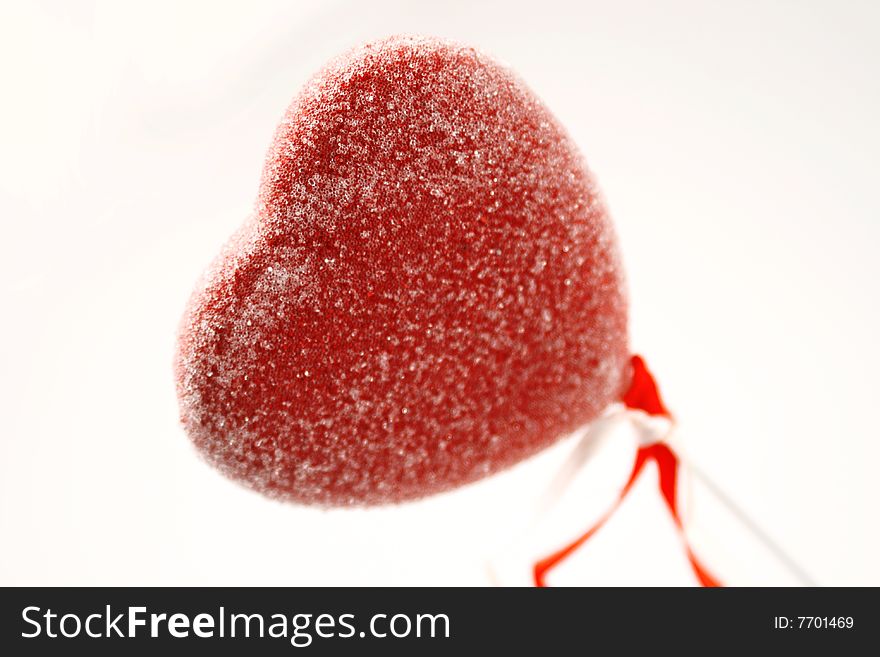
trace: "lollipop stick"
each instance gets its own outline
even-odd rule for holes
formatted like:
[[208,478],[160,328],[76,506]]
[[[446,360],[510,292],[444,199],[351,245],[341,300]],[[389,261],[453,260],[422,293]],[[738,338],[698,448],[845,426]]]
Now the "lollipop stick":
[[689,472],[704,485],[714,498],[722,504],[740,522],[743,527],[769,551],[773,554],[780,563],[804,586],[818,586],[817,582],[748,514],[707,474],[679,451],[678,456]]

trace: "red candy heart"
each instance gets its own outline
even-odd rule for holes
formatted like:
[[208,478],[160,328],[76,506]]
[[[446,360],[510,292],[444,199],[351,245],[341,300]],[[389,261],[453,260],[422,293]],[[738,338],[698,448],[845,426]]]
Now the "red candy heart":
[[513,73],[474,49],[436,39],[395,37],[363,46],[334,61],[309,82],[286,112],[268,156],[255,213],[225,248],[194,293],[181,325],[175,373],[184,427],[207,459],[229,476],[273,497],[326,505],[387,503],[417,498],[468,483],[516,463],[596,417],[610,403],[620,399],[628,380],[627,309],[621,268],[612,226],[581,156],[559,123]]

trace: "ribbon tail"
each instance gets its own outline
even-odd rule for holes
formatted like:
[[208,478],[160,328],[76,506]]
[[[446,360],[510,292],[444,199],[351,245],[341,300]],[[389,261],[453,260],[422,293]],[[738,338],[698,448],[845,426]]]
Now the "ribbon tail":
[[627,495],[638,478],[648,458],[648,453],[643,447],[637,453],[634,465],[628,480],[614,504],[594,525],[576,539],[561,549],[539,561],[533,567],[534,582],[536,587],[546,587],[546,577],[547,573],[572,554],[593,536],[615,512]]
[[688,543],[683,524],[677,505],[677,484],[680,461],[676,454],[667,443],[658,442],[641,448],[650,452],[650,457],[657,463],[660,489],[683,542],[690,565],[699,583],[704,587],[721,587],[720,583],[700,561]]

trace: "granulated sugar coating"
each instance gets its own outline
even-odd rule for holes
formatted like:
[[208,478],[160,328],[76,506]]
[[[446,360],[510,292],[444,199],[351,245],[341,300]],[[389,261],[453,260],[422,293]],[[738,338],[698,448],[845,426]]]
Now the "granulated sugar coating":
[[512,72],[472,48],[430,38],[395,37],[363,46],[334,61],[309,82],[287,111],[267,158],[257,209],[209,270],[195,292],[182,323],[176,369],[183,424],[196,445],[225,474],[271,496],[298,502],[331,505],[388,503],[421,497],[470,482],[520,461],[592,419],[621,395],[629,377],[625,294],[613,230],[580,154],[552,115]]

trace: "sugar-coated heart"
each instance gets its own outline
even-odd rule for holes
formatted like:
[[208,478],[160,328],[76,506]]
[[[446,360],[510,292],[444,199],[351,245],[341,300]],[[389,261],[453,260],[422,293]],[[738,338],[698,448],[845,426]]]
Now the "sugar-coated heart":
[[462,485],[514,464],[589,421],[621,395],[628,379],[627,306],[614,231],[581,155],[554,117],[513,73],[473,48],[431,38],[395,37],[365,45],[333,61],[307,84],[287,111],[269,151],[256,210],[208,270],[191,299],[180,329],[176,374],[183,425],[198,449],[225,474],[273,497],[321,505],[373,504],[409,500]]

